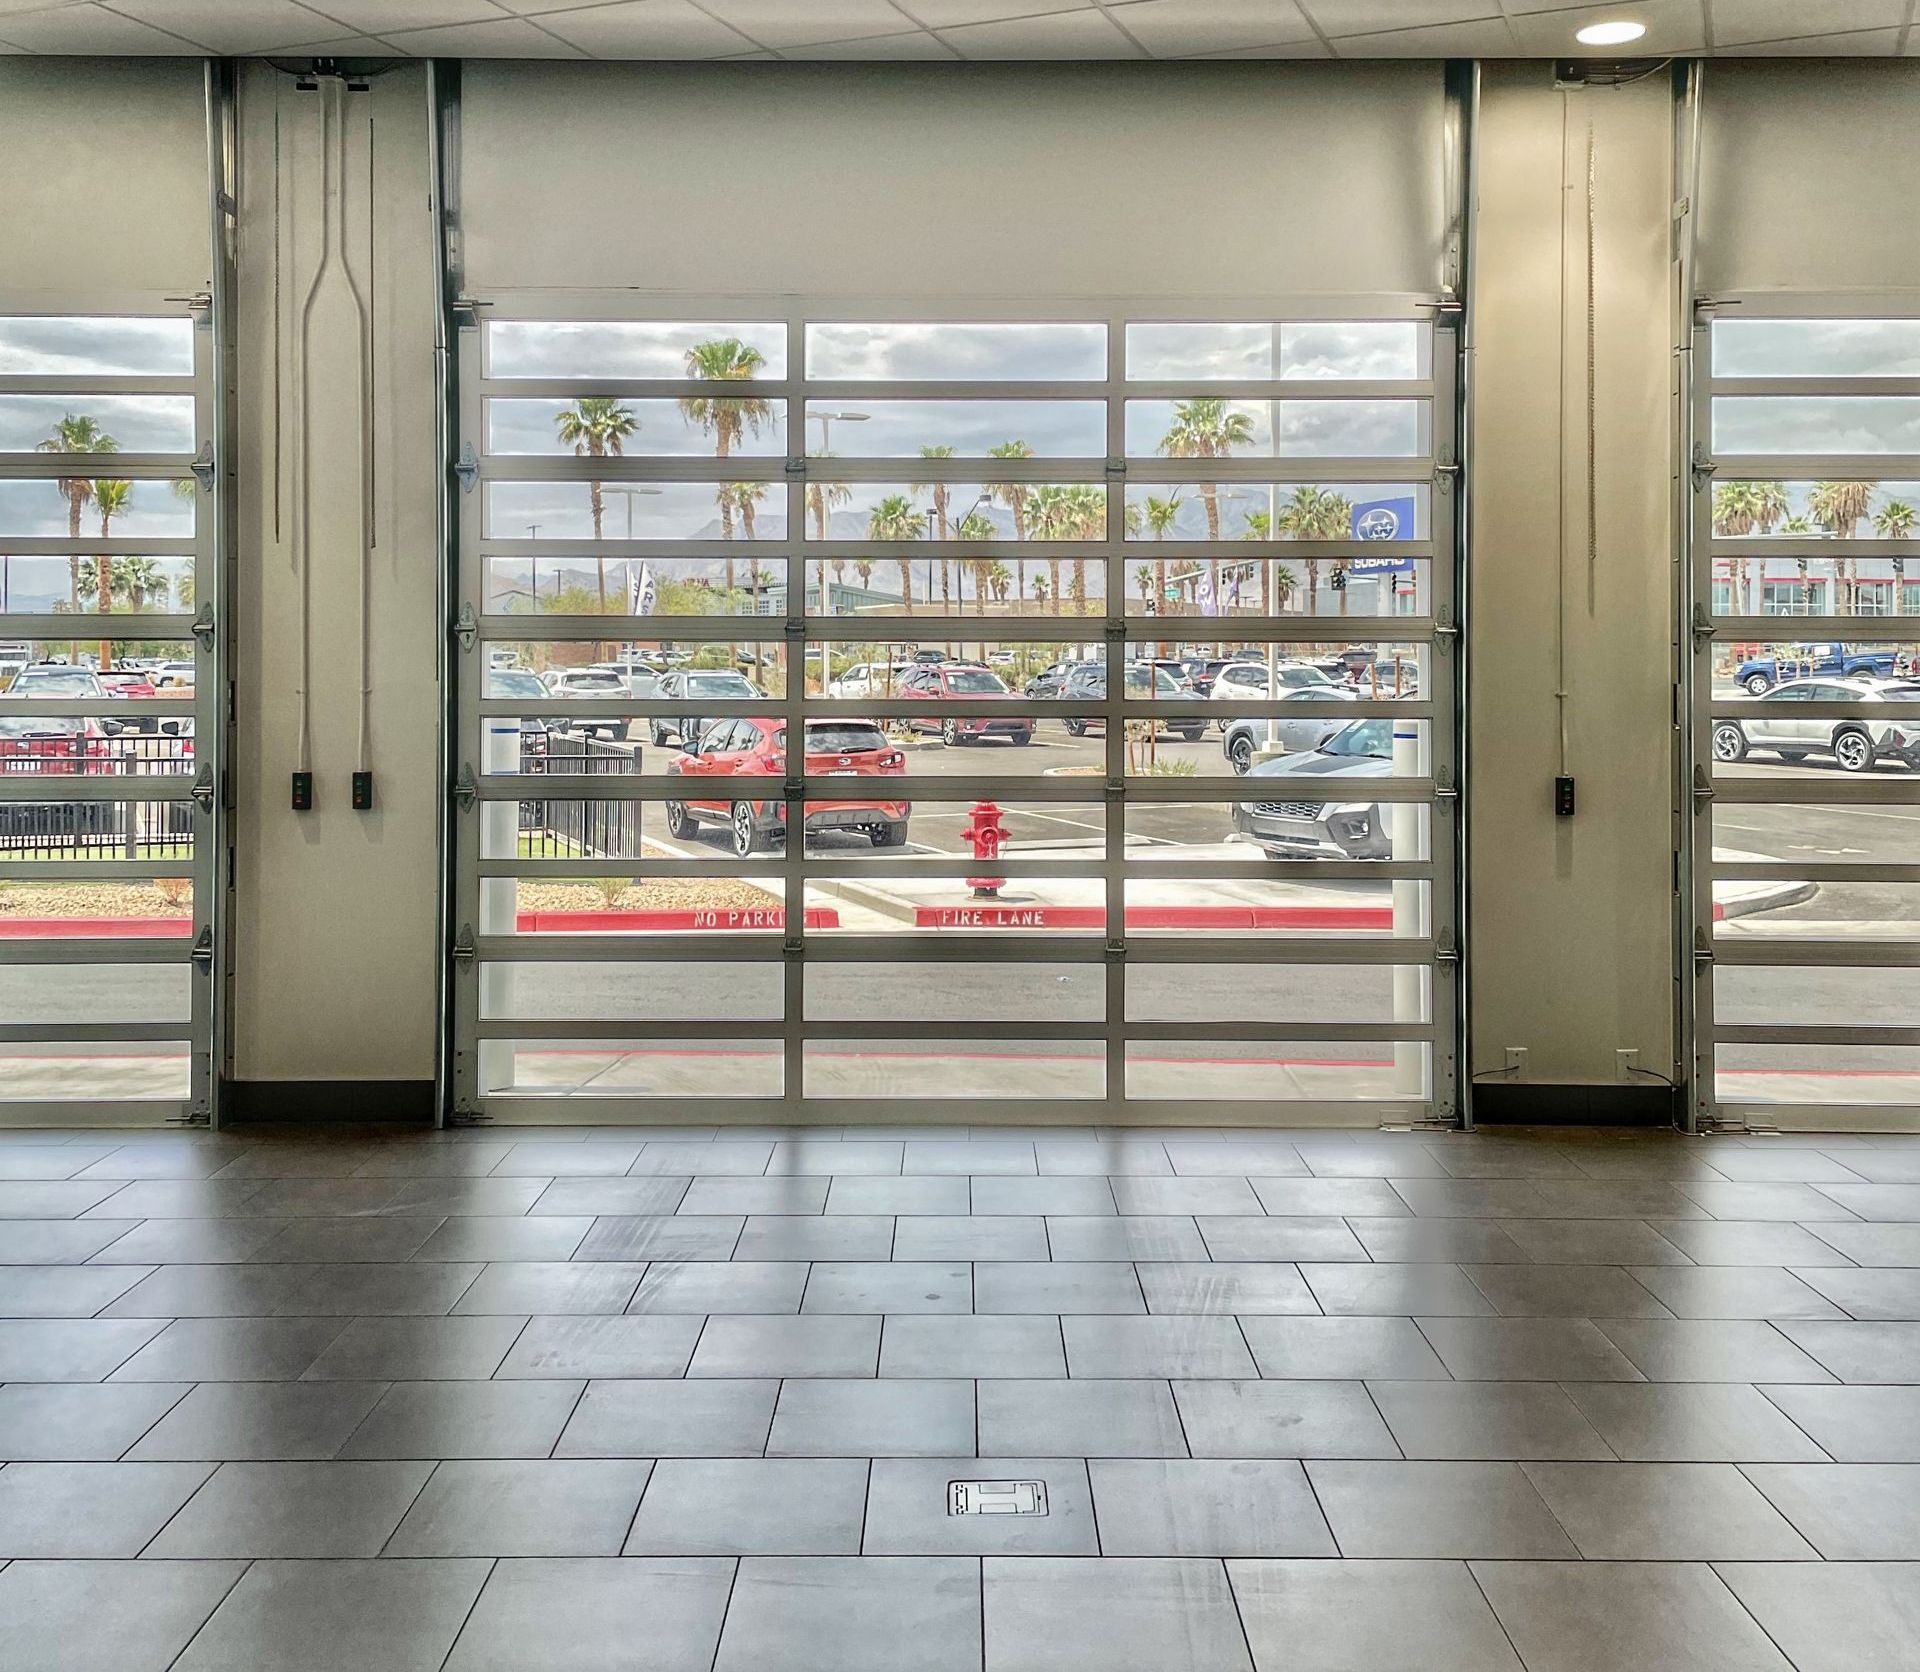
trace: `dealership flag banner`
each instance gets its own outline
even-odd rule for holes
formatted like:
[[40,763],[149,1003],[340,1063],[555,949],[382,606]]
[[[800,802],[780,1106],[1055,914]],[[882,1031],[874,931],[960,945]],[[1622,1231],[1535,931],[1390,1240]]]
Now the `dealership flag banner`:
[[642,562],[637,570],[630,571],[631,577],[629,604],[629,614],[641,616],[653,614],[657,598],[657,586],[649,564]]

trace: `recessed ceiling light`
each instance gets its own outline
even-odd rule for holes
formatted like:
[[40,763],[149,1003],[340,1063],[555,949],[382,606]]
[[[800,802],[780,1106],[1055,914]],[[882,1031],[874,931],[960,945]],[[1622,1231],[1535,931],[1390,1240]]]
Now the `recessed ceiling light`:
[[1623,20],[1607,20],[1586,25],[1576,32],[1576,40],[1582,44],[1592,46],[1620,46],[1637,40],[1646,34],[1646,25],[1637,21]]

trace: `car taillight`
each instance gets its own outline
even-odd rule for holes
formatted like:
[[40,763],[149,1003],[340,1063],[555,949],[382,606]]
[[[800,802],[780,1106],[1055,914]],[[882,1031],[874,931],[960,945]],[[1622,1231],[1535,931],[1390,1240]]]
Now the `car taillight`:
[[878,760],[879,767],[883,770],[891,770],[897,768],[904,768],[905,758],[903,753],[896,751],[891,751],[881,755]]
[[784,772],[786,764],[784,755],[780,753],[774,753],[767,757],[769,771],[775,773]]

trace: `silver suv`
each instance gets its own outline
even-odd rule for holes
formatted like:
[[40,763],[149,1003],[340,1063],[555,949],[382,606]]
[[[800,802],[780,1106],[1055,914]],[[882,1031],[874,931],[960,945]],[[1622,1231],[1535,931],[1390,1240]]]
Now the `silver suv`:
[[[1712,747],[1716,762],[1737,763],[1759,750],[1792,765],[1812,755],[1830,756],[1843,771],[1856,774],[1896,761],[1910,768],[1920,764],[1920,681],[1855,678],[1805,678],[1786,681],[1746,705],[1740,717],[1723,717],[1713,722]],[[1850,702],[1885,712],[1838,717],[1806,715],[1805,704]]]

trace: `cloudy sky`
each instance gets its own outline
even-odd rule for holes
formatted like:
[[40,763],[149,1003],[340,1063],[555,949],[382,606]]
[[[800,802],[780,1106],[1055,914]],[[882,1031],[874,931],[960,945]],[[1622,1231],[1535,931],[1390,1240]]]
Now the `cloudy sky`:
[[[65,538],[68,534],[68,501],[53,478],[0,480],[0,536]],[[111,533],[116,538],[188,538],[194,533],[194,501],[175,497],[169,481],[134,481],[125,508],[112,520]],[[83,534],[98,535],[100,516],[90,505],[82,509]]]
[[0,376],[191,376],[193,371],[193,325],[189,319],[84,318],[0,316]]

